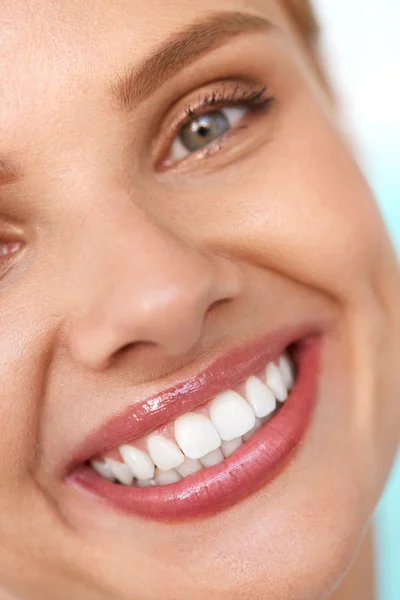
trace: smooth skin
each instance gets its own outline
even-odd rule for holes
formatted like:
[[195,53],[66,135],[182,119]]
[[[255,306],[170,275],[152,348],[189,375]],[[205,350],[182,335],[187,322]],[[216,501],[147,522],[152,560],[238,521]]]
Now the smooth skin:
[[[399,440],[400,277],[398,264],[370,191],[337,127],[335,109],[305,43],[279,0],[146,0],[72,0],[68,3],[49,0],[3,0],[0,15],[0,93],[1,215],[0,347],[1,415],[0,572],[1,598],[32,600],[237,600],[319,600],[331,594],[353,561],[385,483]],[[188,365],[202,365],[205,358],[259,335],[306,322],[324,323],[325,344],[316,412],[306,439],[295,459],[271,484],[232,508],[207,519],[169,525],[126,516],[66,483],[58,474],[88,434],[134,399],[144,397],[176,380]],[[258,90],[266,86],[275,100],[270,110],[247,113],[241,126],[208,150],[171,163],[172,124],[185,116],[185,106],[197,101],[226,79]],[[218,23],[225,13],[221,37],[185,66],[180,59],[162,82],[146,70],[133,99],[117,93],[118,84],[131,67],[137,73],[160,46],[196,22]],[[246,31],[232,33],[238,12],[271,22],[269,27],[244,24]]]

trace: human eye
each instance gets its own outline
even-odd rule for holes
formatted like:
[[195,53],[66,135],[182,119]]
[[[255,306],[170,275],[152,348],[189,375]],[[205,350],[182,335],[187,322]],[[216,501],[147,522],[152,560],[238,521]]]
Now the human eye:
[[255,124],[258,118],[264,115],[275,99],[269,94],[266,85],[257,86],[253,84],[241,82],[222,82],[203,89],[187,101],[174,120],[170,128],[169,140],[165,154],[160,166],[165,169],[183,161],[189,157],[203,158],[222,150],[224,143],[230,139],[233,144],[235,135]]
[[9,270],[12,266],[13,262],[18,255],[21,250],[23,246],[23,242],[14,240],[7,239],[7,235],[2,235],[0,231],[0,278],[2,278]]

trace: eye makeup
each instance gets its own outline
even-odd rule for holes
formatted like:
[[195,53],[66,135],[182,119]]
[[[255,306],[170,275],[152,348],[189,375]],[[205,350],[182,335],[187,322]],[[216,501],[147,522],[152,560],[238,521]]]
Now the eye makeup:
[[[173,116],[167,119],[166,132],[163,136],[162,148],[160,153],[162,158],[158,161],[157,168],[161,170],[169,169],[185,160],[206,158],[223,149],[225,143],[234,142],[235,135],[242,133],[251,128],[257,120],[265,116],[276,99],[270,94],[266,85],[262,84],[258,85],[243,81],[223,80],[206,86],[191,94],[178,105],[173,112]],[[177,161],[171,149],[176,140],[184,141],[182,132],[188,132],[188,126],[198,134],[199,130],[194,127],[197,123],[205,127],[214,125],[209,123],[204,119],[207,115],[215,118],[224,116],[228,122],[221,135],[216,135],[214,139],[195,150],[188,147],[186,157],[181,147]],[[224,113],[227,109],[240,108],[241,112],[236,111],[234,123],[229,118],[229,113]],[[204,130],[205,141],[210,138]]]

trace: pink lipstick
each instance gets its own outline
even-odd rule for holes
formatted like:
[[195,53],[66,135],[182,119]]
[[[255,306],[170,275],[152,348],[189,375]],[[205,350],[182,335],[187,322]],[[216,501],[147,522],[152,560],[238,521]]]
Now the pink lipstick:
[[[319,365],[322,346],[322,338],[305,326],[300,329],[254,341],[218,359],[192,378],[158,394],[139,404],[133,406],[109,421],[99,430],[94,432],[78,450],[73,460],[67,467],[67,482],[126,513],[163,521],[170,521],[204,517],[222,510],[238,502],[269,482],[283,469],[303,439],[311,419],[317,395]],[[108,481],[97,474],[89,464],[89,460],[129,441],[143,437],[183,414],[202,406],[222,391],[238,385],[270,361],[276,360],[288,347],[296,366],[296,381],[287,399],[272,416],[239,447],[221,462],[193,473],[177,482],[153,487],[127,486]]]

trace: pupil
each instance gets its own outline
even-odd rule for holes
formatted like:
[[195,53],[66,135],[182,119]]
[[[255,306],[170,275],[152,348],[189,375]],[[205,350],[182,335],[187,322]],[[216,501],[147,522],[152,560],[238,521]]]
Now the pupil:
[[206,137],[209,135],[210,129],[209,127],[203,124],[200,124],[197,130],[197,134],[201,136]]
[[220,110],[207,113],[194,118],[185,125],[181,130],[179,136],[184,146],[190,151],[194,151],[202,148],[206,146],[222,135],[226,131],[230,128],[229,122],[224,113]]

